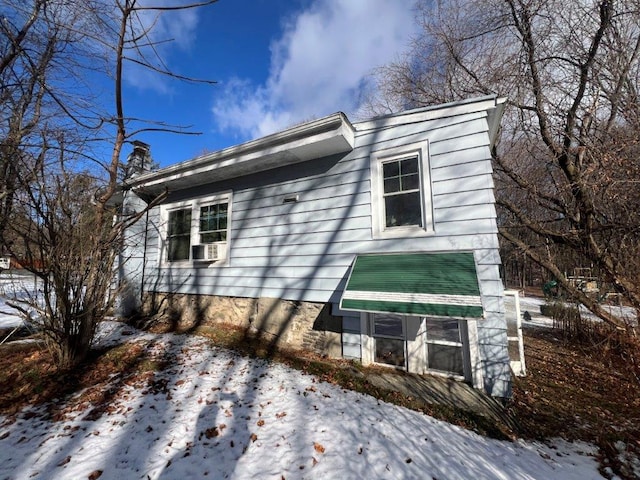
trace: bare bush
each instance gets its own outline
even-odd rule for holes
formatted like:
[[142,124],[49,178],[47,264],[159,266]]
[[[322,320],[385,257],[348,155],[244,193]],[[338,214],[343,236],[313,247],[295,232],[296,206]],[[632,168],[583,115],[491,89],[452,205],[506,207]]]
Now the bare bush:
[[[193,80],[167,70],[155,47],[166,41],[151,35],[159,15],[212,4],[215,0],[187,3],[178,0],[155,7],[132,0],[99,1],[91,2],[71,0],[63,2],[39,0],[24,1],[2,0],[10,13],[0,27],[0,72],[2,104],[7,120],[0,129],[3,141],[0,150],[0,201],[4,202],[0,214],[0,239],[5,250],[15,255],[38,280],[38,291],[13,297],[12,304],[29,322],[38,325],[60,368],[72,367],[84,359],[90,348],[98,325],[111,309],[113,297],[108,294],[113,285],[115,264],[126,228],[140,219],[162,196],[149,200],[149,205],[139,211],[123,213],[117,210],[123,160],[123,147],[136,135],[147,130],[184,131],[182,127],[161,123],[150,124],[126,117],[123,96],[123,72],[126,65],[134,65],[183,80]],[[96,74],[113,79],[113,108],[109,109],[96,102],[89,87]],[[94,153],[108,148],[111,153],[105,158]]]

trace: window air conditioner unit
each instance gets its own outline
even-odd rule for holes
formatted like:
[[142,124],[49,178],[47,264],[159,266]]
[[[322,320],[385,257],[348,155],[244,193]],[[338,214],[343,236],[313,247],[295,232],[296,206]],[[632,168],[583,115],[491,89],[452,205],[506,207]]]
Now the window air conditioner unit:
[[207,261],[207,262],[220,260],[226,258],[226,243],[209,243],[207,244],[193,245],[193,256],[194,260],[199,261]]
[[216,261],[222,259],[226,256],[226,245],[217,243],[204,244],[204,259],[208,261]]
[[205,244],[203,253],[204,253],[204,260],[210,261],[214,261],[219,259],[220,258],[220,254],[219,249],[217,244]]

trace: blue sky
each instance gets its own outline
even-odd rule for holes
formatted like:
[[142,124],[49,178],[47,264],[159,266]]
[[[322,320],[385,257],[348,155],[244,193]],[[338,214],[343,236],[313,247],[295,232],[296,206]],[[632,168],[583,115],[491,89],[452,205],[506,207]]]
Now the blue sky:
[[[174,38],[175,42],[160,46],[159,53],[170,69],[182,75],[215,80],[217,85],[192,84],[176,81],[142,70],[130,64],[125,71],[125,106],[127,115],[177,125],[190,125],[192,131],[203,132],[198,136],[152,133],[141,133],[136,139],[149,143],[155,160],[165,166],[281,130],[297,123],[341,111],[355,119],[361,111],[363,93],[373,69],[398,58],[407,49],[415,28],[412,0],[220,0],[211,6],[192,11],[164,14],[156,24],[154,39]],[[175,0],[147,0],[148,4],[175,4]]]

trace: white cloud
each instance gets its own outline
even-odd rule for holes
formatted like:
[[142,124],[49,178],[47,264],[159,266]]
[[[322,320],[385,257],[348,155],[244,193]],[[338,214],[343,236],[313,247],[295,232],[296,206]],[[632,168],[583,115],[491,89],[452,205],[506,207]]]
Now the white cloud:
[[234,132],[244,137],[256,138],[290,126],[294,123],[319,117],[339,110],[354,114],[360,107],[362,93],[372,70],[393,60],[407,48],[411,36],[415,31],[412,2],[392,0],[317,0],[307,9],[286,22],[282,36],[271,44],[271,67],[269,77],[264,85],[253,85],[248,80],[232,79],[225,83],[214,103],[213,114],[220,130]]

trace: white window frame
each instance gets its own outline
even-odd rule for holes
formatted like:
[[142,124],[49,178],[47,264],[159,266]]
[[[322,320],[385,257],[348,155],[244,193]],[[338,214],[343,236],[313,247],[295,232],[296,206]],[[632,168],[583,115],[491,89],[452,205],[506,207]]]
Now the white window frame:
[[[372,232],[373,238],[390,238],[423,236],[433,234],[434,230],[433,223],[431,182],[429,155],[429,144],[427,140],[419,143],[393,148],[375,154],[371,159],[372,221]],[[387,227],[385,216],[384,187],[383,171],[382,164],[397,161],[415,156],[418,158],[420,189],[420,204],[422,216],[422,226],[407,226]]]
[[[160,230],[160,244],[158,262],[160,266],[169,267],[188,267],[199,266],[204,267],[225,265],[229,259],[231,226],[232,218],[232,191],[227,191],[212,195],[199,197],[183,201],[168,203],[160,206],[161,227]],[[216,243],[226,243],[225,256],[217,261],[206,261],[192,258],[193,252],[193,246],[200,244],[200,211],[201,207],[221,203],[227,203],[227,221],[226,242],[214,242]],[[187,209],[191,208],[191,219],[189,255],[189,260],[172,261],[168,261],[167,257],[168,249],[168,237],[169,213],[173,211]]]
[[[377,365],[400,370],[407,370],[409,361],[408,357],[407,338],[407,316],[402,314],[372,313],[369,316],[370,328],[372,343],[372,361]],[[402,341],[403,347],[404,364],[401,366],[394,365],[383,362],[376,362],[376,344],[377,338],[381,338]],[[375,329],[375,319],[376,315],[383,315],[397,317],[400,321],[401,329],[402,331],[400,336],[387,335],[383,334],[376,334]]]
[[[450,318],[424,317],[425,333],[426,333],[424,342],[425,350],[425,363],[426,367],[425,372],[431,374],[459,380],[464,380],[468,381],[475,380],[472,378],[471,365],[469,343],[469,339],[466,320],[457,319],[452,317]],[[462,376],[456,373],[434,369],[429,364],[429,345],[438,345],[454,347],[461,349],[463,372]],[[458,331],[459,341],[450,341],[430,338],[426,319],[452,321],[456,321],[458,325]]]

